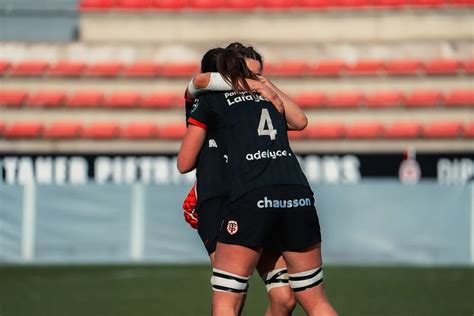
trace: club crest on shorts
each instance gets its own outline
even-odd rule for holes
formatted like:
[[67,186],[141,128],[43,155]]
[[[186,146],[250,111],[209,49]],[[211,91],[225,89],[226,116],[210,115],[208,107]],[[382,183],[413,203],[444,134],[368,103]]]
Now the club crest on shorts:
[[230,235],[234,235],[238,230],[238,223],[236,221],[232,220],[229,220],[227,224],[227,230]]

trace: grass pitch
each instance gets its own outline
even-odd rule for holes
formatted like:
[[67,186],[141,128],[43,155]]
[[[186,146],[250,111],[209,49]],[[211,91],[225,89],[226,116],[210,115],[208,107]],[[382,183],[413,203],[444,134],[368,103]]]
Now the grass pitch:
[[[210,302],[211,294],[209,282],[210,270],[208,266],[151,266],[132,265],[128,266],[96,266],[0,267],[0,316],[190,316],[210,315]],[[425,316],[472,316],[474,312],[474,268],[430,268],[325,267],[326,290],[331,301],[341,316]],[[267,302],[265,290],[259,278],[255,274],[252,278],[244,315],[263,315]],[[301,309],[297,308],[294,315],[304,315]]]

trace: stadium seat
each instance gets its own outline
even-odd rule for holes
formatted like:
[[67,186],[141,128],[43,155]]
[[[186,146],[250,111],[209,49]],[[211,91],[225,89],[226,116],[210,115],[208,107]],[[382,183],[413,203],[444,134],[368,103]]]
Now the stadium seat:
[[432,108],[436,107],[442,103],[443,99],[442,93],[438,91],[428,90],[418,90],[420,91],[415,91],[406,96],[406,107],[413,108],[419,107],[428,108]]
[[6,128],[6,126],[5,122],[1,121],[0,122],[0,137],[3,136]]
[[161,93],[154,93],[144,96],[141,101],[140,107],[145,108],[170,108],[184,104],[183,98],[175,94],[169,93]]
[[453,121],[439,121],[437,122],[432,122],[425,125],[423,129],[423,136],[426,138],[455,138],[461,135],[463,127],[461,122]]
[[173,123],[159,127],[158,132],[158,137],[164,139],[182,139],[185,133],[186,129],[184,122],[182,123]]
[[366,103],[367,107],[372,108],[387,108],[400,107],[404,101],[404,97],[402,93],[398,91],[382,91],[372,94],[366,96]]
[[451,0],[450,3],[451,5],[458,6],[474,6],[474,0]]
[[52,108],[61,106],[64,102],[65,98],[65,93],[58,91],[40,91],[33,94],[28,98],[26,102],[27,106],[34,107],[43,107]]
[[403,60],[396,60],[388,61],[385,66],[385,72],[389,75],[417,75],[422,69],[422,62],[418,60],[409,59],[405,59]]
[[328,107],[337,108],[356,108],[360,106],[364,101],[364,97],[362,93],[360,92],[340,92],[328,97],[327,102]]
[[114,1],[115,0],[81,0],[80,4],[79,5],[79,9],[82,11],[106,10],[111,8]]
[[473,107],[474,105],[474,89],[468,89],[470,90],[465,89],[467,90],[455,90],[450,92],[445,98],[445,105],[449,107],[464,106],[469,107]]
[[334,122],[318,122],[320,123],[313,124],[307,127],[306,130],[307,137],[311,139],[335,139],[344,138],[346,131],[345,127],[342,123]]
[[416,138],[420,136],[422,128],[421,124],[417,122],[394,122],[386,127],[383,134],[384,138],[392,139],[393,138]]
[[453,59],[436,59],[438,60],[433,60],[429,62],[425,63],[425,72],[430,75],[453,75],[457,74],[460,64],[461,63],[457,60]]
[[107,77],[114,77],[118,76],[121,71],[123,67],[123,64],[118,62],[102,62],[94,64],[86,68],[84,74],[88,76]]
[[231,9],[242,10],[256,9],[260,1],[256,0],[227,0],[226,3],[226,7]]
[[291,0],[261,0],[261,6],[266,9],[289,9],[295,6],[295,1]]
[[26,99],[28,95],[26,91],[20,90],[0,90],[0,106],[15,107],[20,107]]
[[469,74],[474,74],[474,59],[470,60],[469,60],[462,63],[462,68],[464,72],[464,73]]
[[305,108],[319,108],[324,105],[326,104],[326,96],[324,93],[314,92],[312,93],[303,93],[298,95],[293,98],[294,100],[300,107]]
[[220,9],[220,8],[224,7],[224,1],[222,0],[190,0],[189,3],[190,8],[197,10],[203,10]]
[[153,123],[137,122],[130,123],[122,128],[120,137],[130,139],[149,139],[157,137],[158,129],[157,125]]
[[359,122],[351,124],[347,128],[346,137],[352,139],[374,139],[379,137],[383,135],[384,128],[382,124],[378,122]]
[[342,74],[346,69],[346,64],[342,61],[338,60],[328,61],[330,60],[326,61],[322,61],[314,65],[310,66],[310,73],[317,76],[338,76]]
[[45,128],[43,132],[43,137],[50,139],[71,139],[80,137],[83,129],[82,124],[78,122],[69,122],[63,121],[65,122],[57,122],[53,123]]
[[120,128],[118,124],[114,122],[96,122],[89,125],[83,129],[81,136],[88,139],[112,139],[118,137],[120,133]]
[[331,6],[332,1],[330,0],[299,0],[298,2],[298,6],[303,8],[320,9],[326,9]]
[[335,0],[337,1],[332,1],[332,2],[336,7],[343,8],[357,9],[364,8],[370,5],[370,1],[368,0]]
[[80,76],[86,67],[86,64],[82,62],[75,62],[61,61],[51,66],[48,71],[48,74],[52,76],[59,76],[76,77]]
[[293,140],[302,139],[306,138],[307,134],[307,129],[305,129],[301,131],[288,131],[288,136],[290,140]]
[[176,10],[185,8],[188,2],[188,0],[154,0],[153,5],[153,7],[157,9]]
[[265,74],[269,75],[278,76],[299,76],[306,75],[309,69],[309,65],[305,62],[291,61],[284,61],[277,64],[266,65],[264,70]]
[[72,107],[83,108],[99,107],[103,105],[104,96],[102,92],[92,91],[81,91],[73,94],[66,99],[66,106]]
[[400,8],[405,6],[406,4],[406,0],[373,0],[372,3],[372,5],[376,8],[382,8],[380,9],[389,8]]
[[7,72],[10,67],[11,67],[11,63],[8,62],[3,60],[0,60],[0,76],[4,76]]
[[200,68],[198,64],[192,63],[169,63],[167,64],[163,64],[160,69],[158,73],[162,76],[169,77],[190,77],[198,73]]
[[138,106],[141,101],[141,97],[138,93],[132,92],[115,92],[105,97],[105,99],[103,105],[104,107],[115,108],[130,108]]
[[471,123],[465,124],[464,129],[464,134],[463,132],[464,137],[470,138],[474,138],[474,121],[469,122]]
[[31,122],[23,121],[21,122],[16,122],[7,126],[4,134],[6,138],[18,139],[19,138],[36,138],[40,136],[43,129],[43,125],[41,122],[37,122],[29,121]]
[[445,4],[445,0],[407,0],[407,1],[410,6],[429,7],[437,7],[442,6]]
[[151,7],[153,3],[153,0],[116,0],[116,1],[113,5],[114,8],[122,9],[126,9],[126,10],[130,9],[134,10],[147,9]]
[[131,64],[124,67],[123,71],[123,75],[127,77],[153,77],[157,75],[159,70],[159,66],[157,63],[151,62],[138,62]]
[[48,63],[43,61],[24,61],[16,64],[12,66],[9,73],[13,76],[40,76],[44,74],[48,67]]
[[360,60],[353,64],[348,66],[347,70],[347,74],[352,75],[375,75],[379,74],[382,69],[383,71],[384,63],[384,62],[377,60]]

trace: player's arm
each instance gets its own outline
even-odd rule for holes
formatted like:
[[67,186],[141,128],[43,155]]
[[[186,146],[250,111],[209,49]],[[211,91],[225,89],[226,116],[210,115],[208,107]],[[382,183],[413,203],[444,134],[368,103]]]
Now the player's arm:
[[282,91],[268,79],[260,75],[261,82],[268,86],[277,93],[279,97],[282,101],[284,109],[284,114],[287,121],[287,125],[289,130],[293,130],[298,131],[303,130],[308,125],[308,121],[307,117],[302,109],[286,94]]
[[183,174],[191,171],[195,168],[198,155],[205,140],[206,132],[204,128],[194,125],[190,124],[187,129],[184,137],[178,154],[177,163],[177,167],[179,172]]
[[[189,83],[186,92],[186,97],[191,100],[194,99],[201,94],[207,91],[229,91],[233,90],[232,85],[225,81],[219,73],[203,73],[195,76]],[[283,102],[279,95],[272,87],[257,80],[248,79],[246,80],[251,89],[259,93],[273,104],[281,113],[283,109]]]

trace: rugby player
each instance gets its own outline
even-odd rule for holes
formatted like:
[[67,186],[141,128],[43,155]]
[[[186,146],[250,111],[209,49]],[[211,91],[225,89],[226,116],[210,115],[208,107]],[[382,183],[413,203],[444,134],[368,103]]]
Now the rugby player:
[[234,91],[207,93],[198,98],[188,120],[189,124],[178,157],[178,169],[182,172],[190,171],[195,165],[200,149],[206,138],[206,131],[211,123],[220,147],[225,149],[228,159],[231,183],[228,209],[219,233],[211,281],[213,289],[213,315],[238,315],[242,294],[246,292],[249,279],[259,260],[265,247],[275,242],[280,246],[287,265],[290,285],[298,301],[308,315],[332,316],[337,314],[324,294],[321,252],[321,238],[319,222],[314,205],[313,193],[289,145],[287,133],[288,127],[287,119],[269,102],[258,93],[253,92],[246,80],[250,79],[259,80],[258,76],[248,68],[251,63],[244,53],[232,47],[219,54],[218,69],[226,81],[232,85]]

